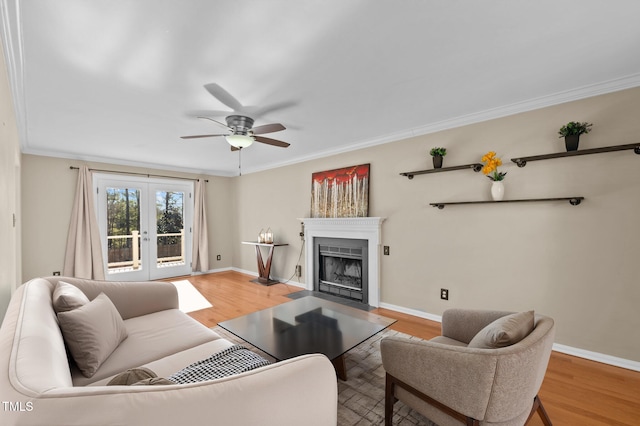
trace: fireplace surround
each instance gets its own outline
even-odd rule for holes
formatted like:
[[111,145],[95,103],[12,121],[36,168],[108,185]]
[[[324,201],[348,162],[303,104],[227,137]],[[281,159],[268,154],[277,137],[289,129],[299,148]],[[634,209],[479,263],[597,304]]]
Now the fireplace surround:
[[[305,279],[306,289],[314,291],[316,276],[317,253],[315,249],[317,239],[323,238],[336,239],[365,240],[364,246],[367,257],[365,269],[361,274],[366,275],[368,284],[366,289],[368,306],[378,307],[380,302],[381,225],[385,218],[377,217],[366,217],[362,218],[306,218],[298,219],[304,224],[305,256]],[[353,271],[346,275],[356,275]]]

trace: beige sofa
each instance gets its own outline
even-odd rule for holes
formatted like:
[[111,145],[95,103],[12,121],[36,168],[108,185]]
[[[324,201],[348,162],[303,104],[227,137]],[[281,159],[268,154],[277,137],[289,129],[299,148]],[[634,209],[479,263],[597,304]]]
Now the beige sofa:
[[[13,296],[0,330],[0,425],[94,425],[98,424],[133,425],[219,424],[224,425],[335,425],[337,421],[337,386],[335,372],[331,362],[323,355],[305,355],[225,378],[196,383],[159,386],[105,386],[112,377],[130,368],[145,366],[161,377],[166,377],[193,363],[231,346],[230,342],[178,310],[178,294],[172,283],[146,282],[101,282],[62,277],[32,279],[20,287]],[[91,301],[103,292],[112,301],[123,320],[128,335],[90,378],[84,376],[68,359],[64,341],[52,303],[52,294],[58,279],[77,286]]]

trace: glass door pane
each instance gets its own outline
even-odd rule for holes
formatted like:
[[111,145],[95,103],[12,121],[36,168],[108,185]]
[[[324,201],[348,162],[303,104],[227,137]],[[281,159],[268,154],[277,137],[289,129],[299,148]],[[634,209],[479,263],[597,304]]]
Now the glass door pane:
[[107,187],[106,191],[107,213],[107,274],[112,274],[142,270],[143,264],[140,254],[141,247],[140,242],[140,190],[135,188]]
[[181,192],[156,191],[157,260],[157,267],[177,266],[185,264],[184,229],[184,200],[185,194]]
[[106,183],[98,192],[102,207],[101,221],[100,225],[106,237],[106,263],[105,267],[107,280],[147,279],[149,266],[147,243],[149,239],[146,229],[145,207],[143,190],[143,186],[133,183],[119,182]]
[[155,225],[152,229],[151,241],[156,243],[151,245],[151,259],[156,259],[151,267],[150,275],[152,279],[191,274],[190,258],[191,244],[191,219],[192,211],[190,193],[192,184],[185,184],[152,183],[149,188],[154,197],[154,204],[153,208]]

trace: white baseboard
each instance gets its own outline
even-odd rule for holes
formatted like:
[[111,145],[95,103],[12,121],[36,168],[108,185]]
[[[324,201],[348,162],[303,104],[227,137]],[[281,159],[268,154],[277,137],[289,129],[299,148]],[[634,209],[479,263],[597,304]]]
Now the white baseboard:
[[554,343],[553,350],[562,353],[606,364],[631,370],[640,372],[640,362],[617,357],[605,354],[572,347],[565,345]]
[[379,307],[414,316],[421,318],[430,320],[442,323],[442,317],[437,315],[431,314],[425,312],[399,306],[381,302]]
[[[573,347],[561,344],[554,343],[553,348],[554,351],[601,363],[640,372],[640,362],[617,357],[609,355]],[[438,322],[442,323],[442,317],[437,315],[431,314],[425,312],[385,303],[381,303],[379,307]]]
[[[232,271],[252,276],[257,277],[259,276],[255,271],[246,270],[234,267],[225,268],[209,271],[205,273],[210,273],[226,271]],[[306,285],[303,283],[292,281],[287,281],[289,278],[275,277],[272,276],[271,279],[278,281],[285,284],[294,286],[306,289]]]
[[411,309],[400,306],[394,305],[387,303],[380,302],[380,307],[384,309],[389,309],[390,311],[394,311],[409,315],[413,315],[415,317],[422,318],[437,322],[442,322],[442,317],[439,315],[435,315],[427,313],[428,312],[419,311],[415,309]]
[[206,274],[221,272],[229,271],[234,270],[232,267],[226,267],[224,268],[212,269],[202,272],[192,272],[191,275],[194,276]]

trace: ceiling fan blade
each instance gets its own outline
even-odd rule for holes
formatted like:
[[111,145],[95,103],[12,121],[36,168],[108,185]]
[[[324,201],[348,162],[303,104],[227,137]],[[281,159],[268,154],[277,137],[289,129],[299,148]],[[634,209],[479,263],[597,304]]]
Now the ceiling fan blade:
[[190,118],[203,116],[206,117],[225,117],[233,113],[233,111],[211,110],[191,110],[186,113],[186,116]]
[[222,103],[230,108],[235,111],[240,111],[243,109],[243,105],[234,97],[219,85],[215,83],[210,83],[203,86],[207,91]]
[[179,138],[186,139],[190,139],[203,138],[212,137],[227,136],[227,134],[209,134],[207,135],[198,135],[186,136],[182,136]]
[[290,144],[285,142],[273,139],[260,136],[254,136],[255,141],[263,143],[274,146],[286,148],[286,147],[290,146]]
[[284,101],[261,107],[255,108],[252,112],[256,116],[262,116],[274,111],[289,108],[297,105],[299,102],[291,101]]
[[232,130],[233,129],[229,128],[227,124],[221,122],[209,117],[203,116],[199,116],[196,118],[202,119],[209,120],[214,122],[230,130]]
[[241,148],[233,146],[230,146],[232,153],[233,151],[237,151],[241,150]]
[[272,123],[274,124],[270,124],[258,126],[253,128],[252,131],[254,135],[256,135],[276,132],[281,131],[286,129],[282,124],[278,123]]

